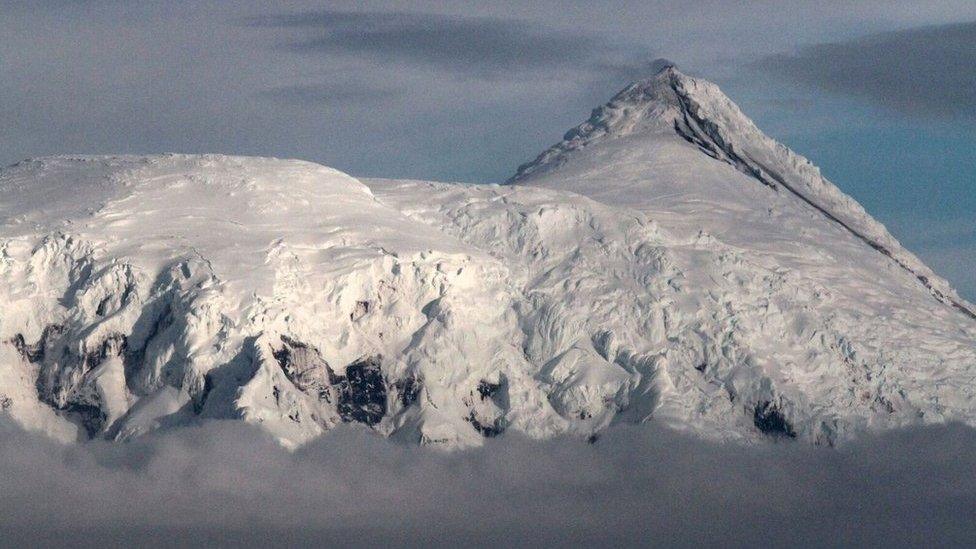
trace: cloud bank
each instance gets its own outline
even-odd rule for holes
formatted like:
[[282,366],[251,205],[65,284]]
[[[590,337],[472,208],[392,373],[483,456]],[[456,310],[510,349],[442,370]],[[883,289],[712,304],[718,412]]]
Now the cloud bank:
[[297,52],[328,55],[343,54],[364,56],[383,64],[419,63],[446,70],[485,75],[504,75],[527,69],[548,69],[561,66],[579,67],[581,62],[606,50],[605,45],[589,36],[557,31],[523,21],[493,17],[469,17],[401,12],[359,12],[320,10],[303,13],[257,17],[249,19],[250,26],[295,30],[297,35],[285,41],[285,47]]
[[794,55],[778,55],[765,58],[758,66],[825,90],[865,98],[885,107],[914,114],[976,117],[976,33],[976,22],[925,27],[879,34],[851,41],[815,45],[802,48]]
[[398,446],[361,431],[341,429],[294,453],[287,453],[253,427],[219,422],[123,444],[96,443],[64,447],[6,426],[0,432],[0,536],[9,542],[87,545],[136,542],[152,546],[194,544],[251,546],[313,544],[476,545],[600,544],[610,546],[645,545],[916,545],[972,545],[976,540],[976,430],[954,425],[913,430],[868,439],[836,450],[787,443],[748,447],[707,443],[651,425],[616,429],[593,445],[566,439],[542,442],[509,437],[491,441],[482,449],[451,454],[426,449]]

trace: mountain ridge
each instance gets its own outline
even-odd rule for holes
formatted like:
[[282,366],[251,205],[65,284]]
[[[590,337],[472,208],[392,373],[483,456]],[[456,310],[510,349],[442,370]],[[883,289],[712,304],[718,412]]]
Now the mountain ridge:
[[[711,438],[741,441],[798,439],[833,446],[867,431],[952,420],[976,425],[976,326],[936,299],[917,277],[931,272],[807,161],[763,135],[715,86],[667,69],[623,91],[513,185],[476,185],[356,178],[311,162],[213,155],[55,157],[26,161],[0,171],[0,297],[9,305],[0,313],[0,414],[64,440],[127,439],[212,419],[237,419],[261,425],[288,447],[297,447],[342,423],[356,424],[398,441],[461,448],[510,431],[540,439],[565,434],[594,439],[614,424],[653,421]],[[756,182],[773,171],[791,187],[815,194],[835,220],[790,193]],[[868,248],[857,231],[878,237],[892,256]],[[947,283],[931,274],[931,286],[954,297]],[[694,88],[695,103],[681,101],[681,87]]]

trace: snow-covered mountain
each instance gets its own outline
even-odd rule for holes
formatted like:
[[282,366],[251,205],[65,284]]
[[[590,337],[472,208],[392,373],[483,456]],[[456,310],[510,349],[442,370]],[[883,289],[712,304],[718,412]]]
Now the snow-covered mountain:
[[310,162],[218,156],[60,157],[27,160],[0,172],[0,414],[65,440],[104,437],[121,440],[210,418],[237,418],[258,424],[294,447],[343,422],[359,423],[403,442],[469,447],[508,430],[542,438],[565,433],[591,438],[615,423],[649,420],[723,439],[797,438],[830,445],[863,431],[954,420],[976,425],[976,311],[807,161],[761,133],[717,87],[669,68],[627,88],[502,186],[358,179]]

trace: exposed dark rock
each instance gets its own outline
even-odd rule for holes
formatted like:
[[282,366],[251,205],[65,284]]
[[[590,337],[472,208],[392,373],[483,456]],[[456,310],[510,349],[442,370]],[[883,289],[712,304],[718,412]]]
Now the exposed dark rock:
[[357,301],[355,308],[349,315],[351,321],[356,321],[367,315],[371,309],[371,303],[368,301]]
[[[109,358],[122,357],[125,353],[127,345],[126,335],[118,334],[110,335],[92,350],[83,350],[79,356],[66,345],[56,346],[54,342],[65,330],[60,326],[49,326],[45,331],[40,341],[22,352],[25,357],[41,363],[35,383],[39,400],[59,410],[70,412],[74,410],[83,417],[86,428],[100,424],[97,418],[101,412],[96,414],[86,408],[96,408],[87,403],[72,402],[74,393],[86,383],[86,375]],[[59,353],[51,352],[59,349]]]
[[343,421],[363,423],[370,426],[378,424],[387,413],[387,393],[381,367],[381,357],[374,356],[359,360],[346,367],[345,379],[339,379],[339,399],[337,409]]
[[13,404],[13,400],[6,395],[0,393],[0,411],[5,411],[11,408]]
[[[346,422],[357,422],[372,426],[378,424],[387,413],[387,390],[381,367],[381,357],[366,357],[347,366],[342,376],[334,372],[315,347],[282,335],[280,348],[272,348],[272,354],[288,380],[301,391],[328,403],[334,403],[341,419]],[[414,378],[407,378],[395,386],[405,407],[416,401],[420,388],[420,382]],[[280,398],[280,390],[275,386],[275,399]]]
[[38,341],[32,344],[27,344],[22,334],[16,334],[10,341],[25,360],[32,363],[39,363],[44,361],[47,346],[50,341],[61,335],[64,331],[64,327],[60,325],[48,325],[43,331],[41,336]]
[[74,403],[70,403],[61,409],[70,418],[78,422],[86,431],[89,438],[92,438],[99,433],[104,425],[107,418],[103,411],[99,407],[88,404]]
[[24,359],[31,363],[35,363],[43,361],[44,355],[43,338],[34,344],[27,344],[23,335],[18,333],[9,341]]
[[479,420],[473,410],[466,419],[478,433],[487,438],[491,438],[500,435],[505,429],[504,418],[500,417],[493,420],[490,424],[486,424]]
[[406,408],[416,402],[419,397],[420,392],[422,388],[422,381],[418,378],[411,376],[397,381],[394,386],[399,394],[401,405]]
[[199,415],[202,411],[210,394],[214,386],[213,378],[209,373],[204,376],[204,384],[202,390],[193,401],[193,409],[194,413]]
[[77,401],[75,391],[86,384],[86,374],[110,358],[124,357],[127,347],[127,337],[122,334],[112,334],[105,338],[94,350],[82,352],[80,357],[72,354],[67,347],[63,348],[60,359],[63,368],[54,375],[39,375],[37,380],[38,394],[42,401],[60,410],[63,414],[83,427],[90,439],[101,432],[106,425],[107,417],[97,402]]
[[493,383],[486,380],[481,380],[478,385],[477,390],[482,400],[493,398],[499,391],[502,387],[502,383]]
[[86,352],[82,358],[82,362],[86,371],[93,369],[109,358],[114,357],[123,357],[127,349],[127,336],[120,334],[114,334],[109,336],[105,339],[97,350],[90,352]]
[[[874,401],[879,407],[885,411],[890,414],[894,413],[896,409],[892,401],[883,395],[879,394],[875,397]],[[875,406],[872,406],[872,410],[876,409]]]
[[332,388],[339,380],[321,354],[315,347],[282,335],[280,348],[272,348],[272,354],[286,376],[300,391],[330,403],[335,401]]
[[131,283],[127,283],[125,287],[122,295],[120,298],[120,302],[121,306],[125,306],[130,302],[132,294],[135,290],[135,284]]
[[776,404],[769,401],[760,401],[754,408],[754,424],[762,433],[773,436],[792,438],[796,438],[796,434],[793,427]]

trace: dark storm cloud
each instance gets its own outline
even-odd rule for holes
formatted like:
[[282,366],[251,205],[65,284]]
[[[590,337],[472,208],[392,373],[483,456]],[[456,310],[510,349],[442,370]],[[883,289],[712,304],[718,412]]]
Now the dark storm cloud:
[[526,70],[564,66],[579,67],[607,51],[608,45],[585,35],[549,29],[537,23],[491,17],[463,17],[433,14],[378,12],[315,11],[298,14],[252,18],[247,21],[252,26],[294,30],[293,36],[286,40],[287,48],[302,52],[328,55],[345,54],[368,57],[375,61],[392,65],[405,62],[423,64],[450,71],[495,76]]
[[967,23],[926,27],[880,34],[848,42],[820,44],[803,48],[795,55],[779,55],[766,58],[759,65],[765,69],[829,91],[863,97],[889,108],[920,114],[976,116],[976,23]]
[[511,436],[489,441],[483,449],[453,453],[396,445],[360,431],[339,430],[294,453],[287,453],[258,431],[238,423],[215,423],[120,444],[59,445],[8,427],[0,429],[0,538],[11,544],[98,544],[267,546],[296,545],[468,545],[538,546],[542,544],[773,546],[901,545],[970,546],[976,542],[976,431],[960,426],[932,427],[867,438],[839,449],[817,448],[795,442],[748,447],[709,443],[650,425],[616,429],[592,446],[577,440],[530,441]]

